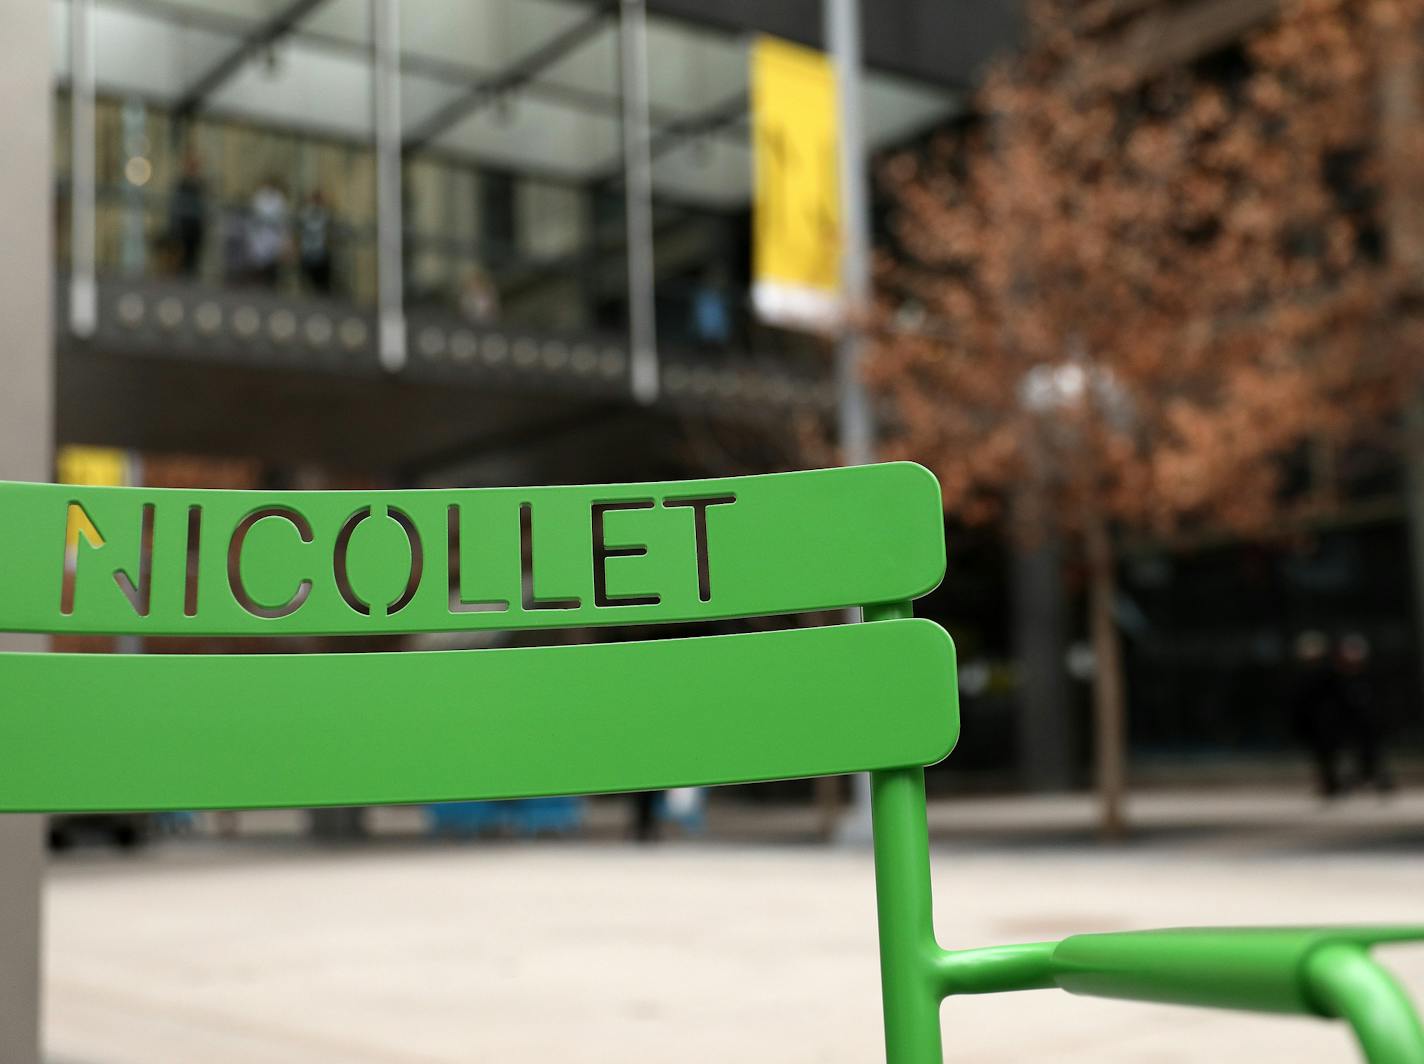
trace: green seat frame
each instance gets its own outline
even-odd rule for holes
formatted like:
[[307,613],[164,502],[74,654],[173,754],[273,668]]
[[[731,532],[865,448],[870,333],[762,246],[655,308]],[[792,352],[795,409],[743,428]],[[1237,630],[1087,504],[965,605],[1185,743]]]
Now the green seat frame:
[[1424,1064],[1424,1034],[1403,991],[1367,952],[1378,943],[1424,937],[1421,927],[1190,929],[1077,936],[1058,942],[948,951],[934,940],[923,768],[947,757],[959,733],[953,645],[941,627],[912,617],[911,602],[937,586],[946,566],[939,485],[928,471],[907,462],[691,482],[514,489],[258,493],[0,483],[0,631],[151,636],[362,635],[697,622],[862,607],[865,623],[591,645],[439,652],[206,655],[0,654],[0,812],[129,811],[435,802],[643,790],[870,771],[887,1060],[892,1064],[941,1061],[940,1004],[951,995],[1056,987],[1082,994],[1345,1018],[1374,1064]]

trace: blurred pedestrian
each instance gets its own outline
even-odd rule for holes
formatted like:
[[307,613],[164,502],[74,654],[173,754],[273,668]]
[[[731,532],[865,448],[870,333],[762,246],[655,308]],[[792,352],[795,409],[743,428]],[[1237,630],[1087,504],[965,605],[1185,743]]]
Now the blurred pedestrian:
[[281,266],[289,252],[289,208],[286,194],[280,182],[275,177],[267,177],[256,189],[249,205],[246,230],[247,263],[249,275],[253,281],[266,287],[275,287],[279,279]]
[[704,350],[723,351],[730,345],[732,326],[724,273],[717,267],[704,274],[692,294],[692,332],[697,345]]
[[219,229],[220,251],[223,282],[229,285],[245,283],[248,278],[247,219],[245,209],[230,205],[223,208],[219,215]]
[[1290,699],[1294,727],[1312,757],[1318,793],[1327,800],[1337,796],[1343,791],[1339,768],[1339,758],[1343,742],[1342,703],[1339,679],[1331,665],[1329,638],[1322,632],[1313,630],[1300,633],[1295,642],[1296,667]]
[[1355,631],[1341,638],[1336,648],[1335,661],[1341,713],[1341,731],[1353,754],[1355,772],[1348,784],[1369,787],[1381,793],[1393,790],[1393,781],[1383,761],[1384,724],[1374,684],[1369,672],[1371,650],[1368,638]]
[[310,193],[297,218],[299,265],[302,277],[311,290],[323,295],[331,293],[332,285],[331,214],[322,191],[317,188]]
[[192,278],[197,274],[205,241],[207,222],[207,189],[199,156],[190,152],[184,158],[182,175],[175,184],[170,202],[169,230],[176,253],[176,270],[181,277]]
[[658,841],[660,834],[660,817],[663,795],[663,791],[644,791],[632,793],[633,813],[632,834],[636,841],[642,843],[652,843]]

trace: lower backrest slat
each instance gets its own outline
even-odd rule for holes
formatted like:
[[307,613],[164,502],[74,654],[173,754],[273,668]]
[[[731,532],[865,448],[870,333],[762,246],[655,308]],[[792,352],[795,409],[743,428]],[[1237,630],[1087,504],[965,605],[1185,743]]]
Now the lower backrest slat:
[[208,656],[0,654],[0,746],[9,756],[0,780],[0,811],[103,811],[376,804],[604,792],[801,777],[932,763],[947,755],[959,733],[952,644],[941,628],[926,620],[896,620],[856,625],[639,643],[428,653]]

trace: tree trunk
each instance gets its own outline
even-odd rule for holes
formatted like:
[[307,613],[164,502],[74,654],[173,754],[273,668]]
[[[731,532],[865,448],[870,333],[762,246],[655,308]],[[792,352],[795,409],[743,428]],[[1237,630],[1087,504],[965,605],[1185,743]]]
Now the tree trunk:
[[[1013,601],[1013,643],[1021,674],[1018,692],[1016,749],[1019,783],[1025,790],[1037,792],[1069,791],[1077,780],[1075,729],[1070,707],[1068,677],[1064,662],[1066,646],[1066,616],[1061,541],[1056,534],[1041,532],[1036,540],[1028,541],[1017,535],[1010,564]],[[1026,496],[1037,488],[1023,488],[1015,505],[1016,516],[1040,521],[1039,529],[1046,529],[1038,503]]]
[[[1424,667],[1424,392],[1417,392],[1405,409],[1404,459],[1406,508],[1412,576],[1416,653],[1419,667]],[[1424,674],[1420,674],[1421,685],[1420,690],[1424,690]]]
[[[1420,187],[1420,93],[1424,89],[1415,21],[1407,20],[1405,27],[1381,26],[1379,44],[1381,59],[1378,78],[1380,121],[1379,133],[1384,175],[1384,213],[1386,229],[1386,247],[1392,263],[1404,272],[1407,295],[1417,297],[1424,288],[1424,199]],[[1420,663],[1424,666],[1424,386],[1418,386],[1405,412],[1404,460],[1410,551],[1412,563],[1416,637]]]
[[1089,573],[1089,622],[1095,665],[1093,684],[1093,711],[1095,731],[1095,774],[1100,813],[1099,833],[1105,840],[1118,840],[1125,836],[1127,828],[1124,812],[1126,708],[1120,634],[1114,616],[1116,592],[1115,558],[1108,531],[1100,514],[1092,514],[1085,530],[1085,550]]

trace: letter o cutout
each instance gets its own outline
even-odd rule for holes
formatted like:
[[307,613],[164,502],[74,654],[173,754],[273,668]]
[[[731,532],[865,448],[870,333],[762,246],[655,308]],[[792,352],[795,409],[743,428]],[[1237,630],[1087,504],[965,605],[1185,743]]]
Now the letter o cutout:
[[[371,604],[356,593],[350,579],[348,558],[350,541],[356,528],[373,514],[368,505],[350,515],[339,529],[333,553],[333,569],[336,585],[343,600],[350,608],[364,616],[371,616]],[[413,521],[405,512],[394,506],[386,506],[387,514],[400,525],[407,538],[411,554],[410,570],[404,590],[385,610],[387,617],[402,611],[414,599],[423,571],[423,544]]]

